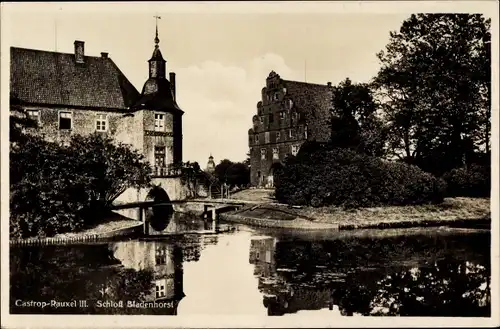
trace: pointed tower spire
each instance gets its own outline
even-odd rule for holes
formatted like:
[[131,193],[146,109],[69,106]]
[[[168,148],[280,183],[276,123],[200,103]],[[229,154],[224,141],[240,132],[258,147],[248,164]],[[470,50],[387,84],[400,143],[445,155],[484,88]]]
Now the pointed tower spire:
[[150,75],[149,73],[150,78],[165,78],[166,70],[166,62],[163,58],[159,47],[158,24],[158,19],[161,19],[161,17],[157,15],[153,16],[156,20],[156,31],[154,40],[155,44],[154,50],[151,58],[149,61],[149,67]]
[[156,33],[154,41],[155,41],[155,48],[157,48],[160,46],[158,45],[160,40],[159,41],[158,32],[158,19],[161,19],[161,16],[155,15],[154,17],[156,20]]

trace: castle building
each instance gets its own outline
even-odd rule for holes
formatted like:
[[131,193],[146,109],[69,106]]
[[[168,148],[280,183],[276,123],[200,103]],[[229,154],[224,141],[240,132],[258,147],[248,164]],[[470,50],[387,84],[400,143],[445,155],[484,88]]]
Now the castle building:
[[159,241],[123,241],[110,244],[109,248],[113,252],[113,256],[120,261],[124,268],[132,269],[136,271],[149,271],[152,275],[152,289],[143,291],[144,301],[171,302],[172,307],[167,307],[162,310],[162,315],[175,315],[177,312],[177,305],[185,296],[183,289],[183,262],[185,261],[183,255],[183,249],[178,246]]
[[149,75],[140,94],[108,55],[103,51],[100,57],[85,55],[84,41],[75,41],[73,54],[11,47],[10,98],[20,105],[30,117],[38,122],[38,128],[29,128],[29,133],[41,135],[50,141],[66,144],[73,134],[87,135],[93,133],[105,134],[132,147],[144,155],[147,161],[153,165],[155,177],[172,177],[180,174],[170,165],[182,162],[182,120],[183,112],[177,104],[176,99],[175,73],[169,73],[169,80],[166,76],[167,66],[159,47],[158,28],[157,27],[153,54],[149,60]]
[[206,172],[211,174],[215,172],[215,169],[216,165],[214,161],[214,159],[212,155],[210,155],[208,160],[207,165],[205,170]]
[[257,114],[253,116],[253,127],[248,132],[248,140],[250,151],[251,177],[251,185],[259,187],[274,187],[274,170],[280,166],[288,155],[296,155],[304,141],[312,141],[325,142],[329,140],[331,131],[330,124],[332,105],[333,89],[330,82],[325,85],[315,84],[281,79],[277,73],[272,71],[266,79],[266,85],[262,90],[261,100],[257,104]]

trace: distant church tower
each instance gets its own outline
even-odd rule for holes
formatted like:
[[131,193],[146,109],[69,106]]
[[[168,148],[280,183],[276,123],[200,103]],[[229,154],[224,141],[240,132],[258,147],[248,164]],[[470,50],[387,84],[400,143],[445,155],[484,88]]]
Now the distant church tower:
[[157,168],[165,168],[174,163],[182,163],[182,116],[184,113],[176,103],[176,94],[175,73],[171,72],[169,75],[170,81],[166,78],[166,63],[159,48],[158,25],[156,23],[156,35],[154,40],[155,44],[152,56],[149,60],[149,78],[144,84],[140,98],[133,107],[133,110],[145,110],[142,120],[144,124],[144,136],[143,147],[147,154],[148,160]]
[[206,168],[206,172],[211,173],[213,173],[215,170],[215,164],[214,159],[212,155],[210,155],[209,158]]

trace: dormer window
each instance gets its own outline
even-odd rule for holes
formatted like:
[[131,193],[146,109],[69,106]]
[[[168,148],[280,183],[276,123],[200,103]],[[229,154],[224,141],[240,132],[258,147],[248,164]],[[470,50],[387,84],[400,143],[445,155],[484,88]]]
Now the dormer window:
[[154,130],[157,131],[161,131],[161,132],[165,131],[165,114],[155,113],[155,123]]
[[279,99],[279,95],[280,94],[276,93],[274,95],[274,101],[278,101]]

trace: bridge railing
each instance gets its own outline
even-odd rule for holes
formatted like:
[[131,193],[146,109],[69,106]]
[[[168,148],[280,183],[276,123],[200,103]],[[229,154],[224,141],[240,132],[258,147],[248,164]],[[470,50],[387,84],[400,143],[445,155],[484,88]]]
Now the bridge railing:
[[153,176],[158,177],[166,177],[177,176],[181,175],[182,168],[170,166],[161,167],[155,166],[153,169]]

